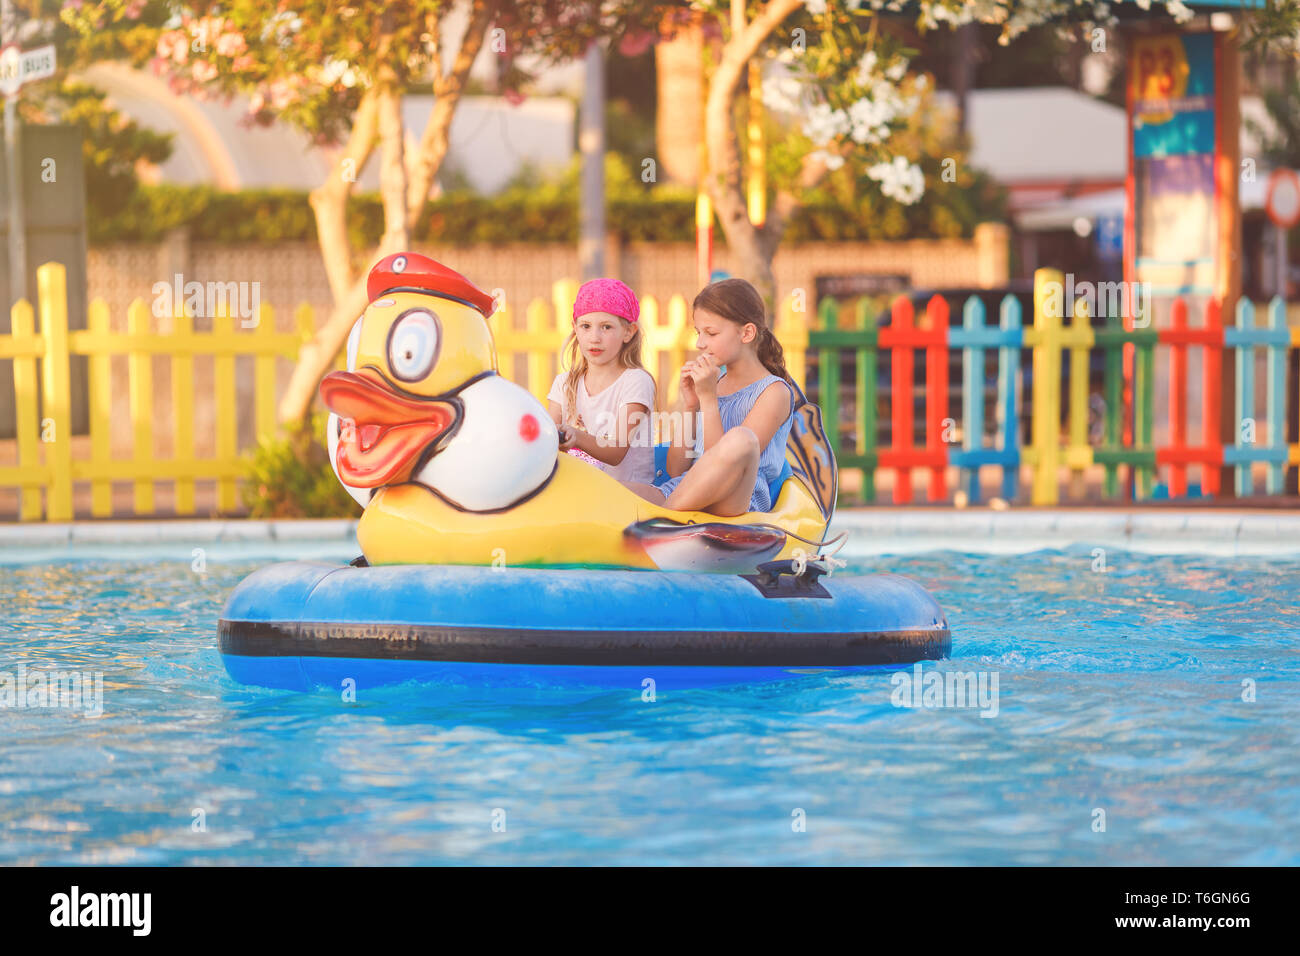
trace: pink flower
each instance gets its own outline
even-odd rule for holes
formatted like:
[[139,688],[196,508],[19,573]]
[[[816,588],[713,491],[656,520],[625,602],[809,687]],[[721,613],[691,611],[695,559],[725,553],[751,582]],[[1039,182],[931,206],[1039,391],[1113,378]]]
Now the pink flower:
[[271,105],[273,109],[280,110],[288,106],[293,101],[293,92],[284,80],[276,80],[271,84],[269,89]]
[[223,33],[216,41],[216,51],[220,56],[234,57],[247,51],[247,45],[242,35],[238,33]]
[[217,77],[218,71],[215,65],[205,60],[197,60],[193,63],[192,70],[192,75],[195,81],[199,83],[205,83],[209,82]]
[[619,53],[625,56],[633,57],[641,55],[654,43],[657,38],[655,33],[648,31],[637,33],[628,33],[621,38],[618,48]]
[[515,89],[506,89],[502,94],[503,98],[512,106],[517,107],[527,100],[526,95]]
[[181,35],[178,31],[168,31],[160,34],[157,42],[156,51],[159,58],[167,59],[172,56],[174,46]]

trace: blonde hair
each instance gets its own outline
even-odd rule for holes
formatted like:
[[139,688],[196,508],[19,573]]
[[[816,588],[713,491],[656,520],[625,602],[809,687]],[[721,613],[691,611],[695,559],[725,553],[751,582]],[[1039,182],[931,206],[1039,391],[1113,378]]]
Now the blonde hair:
[[[565,379],[562,418],[565,423],[572,424],[576,414],[576,401],[578,384],[588,370],[588,363],[578,344],[576,329],[578,318],[574,318],[574,326],[564,344],[564,364],[569,370]],[[617,360],[620,366],[626,369],[640,369],[646,372],[642,360],[642,348],[643,336],[639,323],[631,323],[620,317],[615,317],[624,324],[634,326],[634,335],[622,344]]]

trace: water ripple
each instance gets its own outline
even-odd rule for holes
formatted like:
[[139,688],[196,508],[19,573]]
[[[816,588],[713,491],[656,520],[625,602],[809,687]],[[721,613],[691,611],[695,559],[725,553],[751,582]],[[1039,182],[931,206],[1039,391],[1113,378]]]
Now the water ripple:
[[1300,859],[1300,624],[1300,563],[1105,552],[1103,572],[1091,548],[1016,556],[943,553],[859,561],[854,572],[899,572],[921,581],[945,606],[954,634],[954,659],[923,667],[923,673],[997,675],[997,715],[982,717],[980,707],[895,707],[894,692],[914,676],[911,668],[805,675],[780,684],[664,694],[643,703],[639,687],[592,696],[403,686],[371,692],[353,704],[330,692],[295,694],[238,686],[227,677],[216,650],[215,621],[228,591],[257,564],[209,562],[206,574],[193,574],[189,558],[0,567],[0,671],[72,669],[104,673],[103,716],[49,708],[0,709],[0,864],[411,864],[415,863],[1296,865]]

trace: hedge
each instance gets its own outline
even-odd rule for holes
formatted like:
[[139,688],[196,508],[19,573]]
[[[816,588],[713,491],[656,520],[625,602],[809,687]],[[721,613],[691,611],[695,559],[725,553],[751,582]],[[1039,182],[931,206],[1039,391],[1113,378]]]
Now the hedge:
[[[174,228],[188,226],[192,240],[220,242],[316,241],[315,222],[306,191],[256,190],[228,193],[206,186],[142,185],[122,212],[110,218],[92,218],[88,225],[89,241],[95,245],[126,241],[157,241]],[[412,237],[417,241],[467,244],[516,242],[575,243],[579,235],[577,201],[548,190],[515,190],[493,197],[455,194],[429,203]],[[987,209],[963,191],[930,191],[918,205],[906,208],[877,200],[878,209],[866,198],[848,209],[817,195],[793,217],[784,241],[849,240],[970,237],[976,222],[987,217]],[[610,198],[606,215],[609,231],[625,241],[692,241],[694,237],[694,200],[680,191],[647,192]],[[348,230],[354,249],[376,246],[383,232],[382,206],[377,194],[362,194],[349,199]]]

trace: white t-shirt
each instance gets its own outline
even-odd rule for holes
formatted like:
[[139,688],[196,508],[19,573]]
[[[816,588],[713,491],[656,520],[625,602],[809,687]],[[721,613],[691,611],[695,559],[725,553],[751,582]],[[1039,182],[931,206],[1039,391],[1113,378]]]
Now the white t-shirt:
[[[620,408],[626,405],[639,404],[649,410],[627,438],[628,450],[620,465],[597,462],[597,466],[619,480],[649,483],[653,482],[654,454],[649,417],[655,408],[655,382],[647,371],[638,368],[625,370],[615,382],[594,396],[588,394],[584,376],[578,380],[575,411],[565,410],[564,419],[600,439],[604,437],[616,444]],[[555,378],[547,398],[564,409],[566,371]]]

